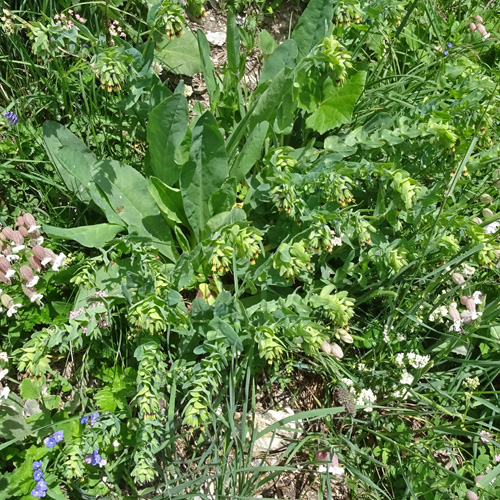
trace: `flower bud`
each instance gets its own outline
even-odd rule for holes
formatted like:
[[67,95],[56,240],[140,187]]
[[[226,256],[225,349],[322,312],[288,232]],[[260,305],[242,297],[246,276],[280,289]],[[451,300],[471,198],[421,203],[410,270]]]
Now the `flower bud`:
[[42,269],[41,262],[36,256],[32,256],[29,258],[29,262],[31,266],[35,271],[39,271]]
[[10,308],[14,305],[14,301],[13,300],[9,295],[5,294],[3,294],[0,299],[1,303],[4,307],[8,309]]
[[2,233],[7,239],[8,240],[13,240],[14,230],[9,227],[5,227],[2,229]]
[[469,490],[469,491],[466,492],[466,496],[467,500],[478,500],[479,498],[477,494]]
[[33,270],[28,266],[25,265],[20,268],[19,272],[21,277],[26,283],[29,288],[33,287],[38,283],[39,277],[34,275]]
[[40,303],[41,299],[43,299],[43,295],[38,293],[34,287],[30,287],[24,284],[22,284],[22,289],[25,295],[29,298],[32,303],[36,302]]
[[484,208],[482,212],[484,218],[486,219],[494,217],[494,213],[491,210],[487,208]]
[[36,222],[34,218],[31,214],[27,213],[22,217],[24,217],[25,225],[29,228],[36,225]]
[[500,179],[498,179],[493,182],[493,186],[497,189],[500,189]]
[[344,355],[342,350],[340,346],[338,344],[334,343],[332,343],[331,345],[330,343],[331,351],[331,355],[335,357],[337,359],[342,359]]
[[24,220],[23,216],[18,216],[16,222],[16,226],[19,227],[24,226],[25,223]]
[[479,475],[475,477],[474,480],[477,483],[485,477],[485,475]]
[[22,245],[23,243],[23,238],[22,234],[19,231],[15,230],[17,231],[13,231],[12,237],[12,241],[17,245]]
[[482,221],[479,217],[475,217],[471,220],[474,222],[479,225],[483,222]]
[[465,280],[462,274],[458,273],[454,273],[450,276],[452,277],[452,281],[457,285],[460,285],[464,283],[465,281]]
[[478,24],[477,27],[477,32],[481,34],[483,36],[487,35],[487,31],[483,24]]
[[454,322],[455,323],[456,323],[461,321],[461,318],[457,308],[457,304],[454,302],[450,304],[448,311],[450,316]]
[[329,342],[325,341],[324,341],[321,346],[321,350],[327,354],[331,354],[331,347]]
[[489,204],[493,203],[493,199],[489,194],[485,193],[483,193],[480,197],[480,199],[481,203],[489,205]]
[[11,281],[9,277],[8,279],[6,275],[3,271],[0,271],[0,281],[8,285],[11,285]]
[[475,32],[477,28],[476,24],[472,22],[469,25],[470,30],[473,32]]
[[477,15],[476,17],[475,15],[475,21],[479,23],[483,23],[483,18],[481,16]]
[[0,271],[7,273],[11,268],[10,262],[3,256],[0,256]]
[[341,328],[337,330],[338,338],[339,338],[343,341],[350,344],[351,343],[353,343],[353,339],[351,335],[344,329]]
[[47,257],[46,253],[44,248],[38,245],[37,245],[33,247],[33,253],[36,258],[41,262]]
[[25,226],[20,226],[18,230],[20,234],[21,234],[23,238],[26,237],[28,237],[28,231]]

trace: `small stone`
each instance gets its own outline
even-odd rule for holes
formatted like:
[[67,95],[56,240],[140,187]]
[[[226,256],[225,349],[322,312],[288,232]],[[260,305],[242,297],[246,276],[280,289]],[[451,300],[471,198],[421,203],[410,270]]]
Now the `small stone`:
[[226,33],[222,32],[210,32],[210,31],[206,33],[206,37],[209,43],[216,46],[222,46],[225,44],[226,40]]

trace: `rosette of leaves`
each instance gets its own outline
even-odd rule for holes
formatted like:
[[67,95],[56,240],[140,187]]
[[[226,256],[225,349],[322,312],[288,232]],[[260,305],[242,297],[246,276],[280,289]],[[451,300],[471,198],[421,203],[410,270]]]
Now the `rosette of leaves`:
[[99,79],[101,88],[106,89],[110,92],[114,90],[120,90],[126,79],[129,71],[129,67],[133,59],[132,55],[126,52],[125,48],[121,46],[113,46],[104,48],[93,57],[90,64],[94,72]]

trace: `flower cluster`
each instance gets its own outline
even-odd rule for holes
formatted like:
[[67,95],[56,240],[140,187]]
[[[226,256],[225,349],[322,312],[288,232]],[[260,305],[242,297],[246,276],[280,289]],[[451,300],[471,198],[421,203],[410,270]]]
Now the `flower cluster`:
[[[75,310],[69,312],[69,320],[76,320],[82,324],[83,322],[82,331],[85,334],[89,332],[87,326],[90,320],[95,317],[98,328],[105,329],[110,327],[108,320],[108,312],[99,312],[106,306],[104,302],[100,301],[92,301],[88,307],[83,306]],[[103,298],[107,297],[107,293],[104,291],[98,291],[92,296],[95,298]],[[85,317],[80,317],[84,314],[85,312]],[[93,310],[97,308],[97,311]]]
[[488,33],[485,27],[482,23],[483,23],[483,19],[481,16],[477,15],[475,18],[476,23],[472,22],[469,25],[470,30],[474,33],[475,32],[479,33],[482,37],[482,41],[484,41],[488,39],[491,35],[492,34]]
[[90,64],[94,72],[101,82],[100,87],[110,92],[114,90],[121,90],[123,84],[129,72],[129,66],[132,60],[132,56],[124,51],[124,47],[112,46],[106,48],[101,52],[93,56]]
[[161,5],[156,14],[156,24],[163,24],[167,35],[172,39],[181,36],[183,32],[183,25],[185,24],[186,20],[184,16],[184,12],[182,6],[170,0],[163,0]]
[[340,233],[338,237],[334,230],[327,224],[317,222],[312,224],[311,228],[311,232],[309,236],[309,244],[314,252],[319,252],[321,249],[328,252],[331,252],[335,246],[341,246],[343,233]]
[[[0,384],[0,400],[8,398],[10,391],[9,387],[5,386],[2,385],[4,384]],[[0,367],[0,382],[4,379],[8,372],[8,368],[3,368],[1,364]],[[3,362],[7,363],[8,361],[8,357],[6,352],[0,352],[0,361]]]
[[85,416],[81,417],[80,422],[81,424],[85,424],[89,423],[89,420],[91,426],[96,424],[99,420],[100,414],[97,412],[95,412],[90,415],[91,416]]
[[123,39],[127,38],[126,37],[126,33],[122,30],[124,29],[119,25],[119,21],[115,20],[115,21],[108,20],[108,28],[110,36],[119,37]]
[[331,474],[335,476],[341,476],[345,473],[345,469],[339,466],[339,462],[337,454],[333,453],[331,461],[330,460],[330,456],[329,452],[316,452],[316,460],[319,462],[329,462],[328,467],[322,464],[318,468],[318,472],[323,473],[328,471]]
[[48,489],[47,484],[44,479],[44,474],[42,468],[42,461],[33,461],[33,478],[36,483],[35,488],[31,492],[31,496],[39,498],[45,497]]
[[74,10],[70,9],[69,8],[67,17],[64,13],[54,15],[55,26],[60,26],[64,30],[70,30],[75,26],[77,31],[79,28],[73,24],[75,20],[83,24],[87,21],[78,14],[74,14]]
[[[12,281],[16,279],[20,282],[23,293],[29,298],[32,303],[36,302],[41,305],[42,294],[38,293],[36,287],[40,277],[34,273],[50,266],[53,271],[58,271],[63,264],[66,256],[61,252],[58,256],[51,250],[41,246],[44,240],[39,231],[40,227],[31,214],[27,213],[17,218],[15,228],[5,227],[0,231],[0,281],[7,285],[12,285]],[[1,303],[7,310],[7,316],[10,317],[16,313],[21,304],[14,301],[11,296],[4,293],[1,297]]]
[[454,331],[460,333],[463,331],[463,324],[470,324],[479,318],[482,314],[482,312],[476,310],[476,306],[482,304],[482,300],[483,296],[481,292],[477,291],[473,293],[473,295],[460,297],[460,303],[466,307],[466,310],[459,312],[456,302],[451,303],[448,309],[448,312],[453,322],[452,326],[450,327],[450,331]]
[[377,399],[372,389],[362,389],[359,391],[357,391],[352,380],[347,378],[343,378],[342,381],[347,387],[350,393],[354,396],[355,400],[355,404],[359,406],[364,406],[363,411],[368,413],[373,411],[372,405],[376,403]]
[[395,361],[398,366],[403,367],[405,358],[406,357],[407,362],[414,368],[419,369],[423,368],[429,363],[430,359],[430,355],[421,355],[411,352],[406,353],[398,353]]
[[6,121],[9,126],[15,126],[18,122],[18,117],[15,113],[11,111],[8,111],[3,113],[3,117],[4,117]]
[[85,458],[85,462],[86,464],[94,466],[99,465],[100,468],[104,467],[107,463],[107,459],[103,458],[102,457],[99,453],[99,448],[95,448],[92,454],[88,454]]
[[3,8],[2,11],[3,15],[0,18],[1,21],[0,26],[6,35],[9,36],[13,34],[14,32],[14,28],[13,17],[14,17],[11,12],[7,9]]
[[64,437],[64,431],[61,430],[54,433],[50,436],[44,439],[44,445],[50,449],[53,449],[57,443],[63,441]]

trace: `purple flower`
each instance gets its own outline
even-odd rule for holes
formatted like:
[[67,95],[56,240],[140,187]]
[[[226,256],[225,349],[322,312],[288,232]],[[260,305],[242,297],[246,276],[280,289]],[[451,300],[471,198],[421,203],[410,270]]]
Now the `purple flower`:
[[91,464],[93,456],[94,455],[88,454],[85,458],[85,463],[87,464]]
[[80,423],[83,424],[87,424],[89,420],[89,417],[87,416],[83,416],[82,418],[81,416]]
[[56,444],[56,440],[51,436],[44,439],[44,443],[46,447],[47,447],[50,449],[54,448]]
[[64,433],[61,429],[60,431],[55,432],[52,436],[56,443],[57,443],[61,442],[64,438]]
[[100,413],[96,412],[90,415],[90,424],[93,425],[99,420]]
[[40,461],[34,461],[33,464],[33,469],[36,470],[41,468],[42,466],[42,462]]
[[37,482],[43,479],[43,472],[40,468],[33,473],[33,479]]
[[36,487],[36,488],[44,491],[47,491],[48,488],[46,483],[44,479],[41,479],[37,482]]
[[31,491],[31,496],[41,498],[46,496],[46,490],[39,489],[38,487]]
[[453,47],[453,43],[449,42],[447,43],[449,44],[447,44],[449,48],[452,48]]
[[6,112],[2,115],[7,119],[9,125],[12,126],[16,125],[18,121],[18,117],[14,112],[10,111]]
[[448,51],[444,51],[443,53],[446,57],[449,53]]

